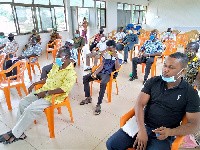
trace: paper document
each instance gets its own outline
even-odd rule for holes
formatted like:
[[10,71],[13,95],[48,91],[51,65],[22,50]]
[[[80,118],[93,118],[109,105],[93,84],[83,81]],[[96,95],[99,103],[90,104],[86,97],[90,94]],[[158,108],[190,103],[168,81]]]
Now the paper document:
[[122,130],[128,134],[129,136],[133,138],[136,134],[137,132],[138,134],[139,129],[138,125],[136,121],[136,117],[134,116],[131,118],[130,118],[122,128]]

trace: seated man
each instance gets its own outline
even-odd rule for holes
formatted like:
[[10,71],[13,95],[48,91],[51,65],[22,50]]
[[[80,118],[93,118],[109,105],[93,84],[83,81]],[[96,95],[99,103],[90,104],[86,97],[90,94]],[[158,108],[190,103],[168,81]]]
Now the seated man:
[[[6,42],[6,46],[1,50],[0,49],[0,53],[6,53],[7,57],[6,55],[6,60],[8,57],[9,54],[9,58],[13,58],[13,54],[10,54],[17,51],[19,47],[19,45],[14,39],[14,34],[10,33],[8,36],[9,41]],[[5,71],[6,69],[6,61],[5,59],[3,67]]]
[[[58,52],[57,53],[55,61],[58,61],[57,57],[58,59],[60,55],[65,48],[66,51],[70,51],[71,55],[70,60],[73,64],[75,68],[76,64],[78,57],[77,59],[78,55],[77,57],[78,54],[77,49],[73,48],[73,44],[72,42],[74,41],[66,41],[64,46],[60,48]],[[48,65],[47,65],[42,68],[42,71],[40,80],[41,80],[47,77],[47,75],[50,71],[52,68],[54,64],[52,63]]]
[[106,42],[108,52],[105,53],[103,57],[104,57],[102,62],[100,66],[95,72],[88,74],[84,76],[83,77],[84,90],[86,99],[81,101],[80,104],[80,105],[84,105],[92,102],[92,99],[90,95],[90,89],[89,82],[96,80],[101,80],[100,86],[100,90],[98,100],[94,114],[98,116],[101,112],[101,108],[100,104],[102,103],[102,99],[103,99],[106,88],[106,86],[110,79],[110,74],[114,71],[119,69],[121,64],[122,64],[122,54],[118,53],[115,48],[116,48],[116,45],[114,40],[110,40]]
[[[55,40],[60,38],[59,33],[57,33],[57,28],[53,28],[53,31],[51,35],[50,36],[50,41],[47,43],[50,44]],[[52,44],[54,45],[49,46],[50,48],[54,48],[55,43]]]
[[[48,77],[38,82],[33,83],[29,88],[28,90],[30,94],[25,97],[20,101],[17,116],[17,121],[16,125],[12,128],[12,130],[2,135],[0,135],[0,142],[4,142],[4,144],[9,144],[14,142],[18,140],[23,140],[27,137],[24,133],[34,121],[44,110],[46,108],[50,106],[51,106],[52,96],[55,94],[63,94],[61,95],[56,97],[55,101],[55,105],[60,103],[67,97],[73,86],[76,80],[76,73],[73,67],[72,63],[70,63],[70,52],[64,50],[61,54],[61,55],[58,62],[54,65],[52,69],[48,75]],[[33,93],[30,93],[36,84],[44,84],[43,87],[39,89]]]
[[[31,38],[31,45],[25,50],[27,51],[23,51],[21,56],[18,57],[18,59],[17,57],[15,61],[9,60],[6,62],[6,69],[10,68],[15,62],[21,59],[27,59],[25,60],[29,61],[29,58],[32,57],[40,56],[42,51],[41,45],[37,43],[37,39],[38,38],[35,37]],[[17,70],[15,69],[13,69],[13,71],[10,75],[8,72],[8,76],[12,75],[12,76],[17,74]],[[38,58],[32,58],[31,60],[31,64],[32,63],[36,62]]]
[[93,48],[96,47],[97,43],[98,44],[102,37],[106,36],[103,34],[104,30],[102,27],[99,31],[99,33],[95,35],[94,41],[91,43],[90,48],[90,52],[92,52]]
[[[36,29],[33,29],[32,31],[32,35],[30,36],[28,40],[28,44],[26,44],[23,50],[24,52],[31,44],[31,38],[36,37],[38,43],[40,40],[40,35],[36,33]],[[40,44],[40,43],[39,42],[39,44]]]
[[6,39],[3,32],[0,32],[0,50],[2,50],[6,45],[7,40]]
[[114,37],[115,40],[116,38],[116,42],[121,41],[124,39],[126,35],[123,31],[123,27],[120,27],[119,30],[118,34],[117,32],[116,35]]
[[90,66],[90,58],[94,57],[94,66],[97,66],[98,60],[101,56],[103,56],[104,53],[106,49],[106,38],[104,37],[102,37],[101,40],[96,46],[91,53],[87,54],[86,55],[86,67],[87,67],[84,71],[92,70],[92,68]]
[[77,30],[75,32],[75,38],[71,39],[74,41],[74,45],[75,49],[77,49],[78,52],[82,50],[83,46],[85,46],[85,40],[81,35],[80,37],[80,32],[81,31]]
[[[139,51],[139,56],[132,59],[132,77],[128,80],[130,81],[134,81],[132,80],[138,79],[137,72],[137,64],[144,63],[146,63],[145,73],[144,77],[144,81],[143,84],[146,81],[150,72],[151,66],[152,65],[154,61],[154,57],[157,56],[161,56],[163,50],[163,46],[162,42],[157,39],[157,33],[154,29],[150,34],[150,40],[147,40],[141,47]],[[142,53],[143,51],[143,55]]]
[[[200,123],[200,100],[197,91],[192,88],[188,83],[182,80],[181,76],[185,73],[188,61],[187,55],[178,52],[173,54],[166,58],[162,71],[161,76],[156,76],[150,79],[146,82],[139,95],[135,107],[135,112],[136,122],[131,122],[137,125],[139,130],[133,129],[136,131],[136,135],[132,137],[130,136],[132,132],[128,132],[125,128],[121,128],[108,139],[106,143],[108,150],[124,150],[128,148],[134,147],[138,150],[140,149],[153,150],[170,150],[173,142],[177,136],[184,136],[193,133],[197,130]],[[187,123],[180,126],[180,123],[186,113]],[[131,127],[128,122],[125,126]]]
[[164,32],[161,39],[162,39],[162,42],[164,42],[168,40],[172,40],[176,41],[176,35],[174,32],[173,34],[171,28],[169,28],[168,27],[167,32]]
[[[119,51],[124,50],[124,62],[122,63],[126,64],[127,63],[128,55],[128,51],[132,50],[134,45],[138,43],[138,36],[135,34],[134,34],[132,30],[129,30],[129,34],[125,36],[125,38],[123,39],[121,43],[122,43],[122,44],[118,45],[117,50]],[[123,43],[125,46],[123,48]]]

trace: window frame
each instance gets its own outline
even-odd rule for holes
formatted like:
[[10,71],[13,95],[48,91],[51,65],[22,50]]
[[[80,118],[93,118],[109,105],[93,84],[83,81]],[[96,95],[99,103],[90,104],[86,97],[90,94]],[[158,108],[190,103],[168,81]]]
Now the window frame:
[[[100,11],[99,10],[100,16],[99,20],[100,24],[100,28],[106,28],[106,5],[106,1],[100,1],[100,8],[98,8]],[[105,22],[105,26],[102,26],[101,17],[101,10],[103,10],[105,13],[104,14]],[[101,8],[101,2],[104,2],[105,4],[105,8]],[[98,11],[97,10],[97,12],[98,12]]]

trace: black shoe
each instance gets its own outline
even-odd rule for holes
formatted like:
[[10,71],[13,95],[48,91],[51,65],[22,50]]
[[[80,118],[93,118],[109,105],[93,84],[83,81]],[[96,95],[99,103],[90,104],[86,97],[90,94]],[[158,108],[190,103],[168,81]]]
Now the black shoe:
[[87,71],[92,70],[92,68],[87,68],[83,71]]
[[138,76],[134,76],[136,77],[132,76],[129,80],[130,81],[134,81],[132,80],[138,79]]
[[124,60],[123,64],[127,64],[127,60]]
[[147,79],[144,79],[143,84],[144,85],[146,83]]

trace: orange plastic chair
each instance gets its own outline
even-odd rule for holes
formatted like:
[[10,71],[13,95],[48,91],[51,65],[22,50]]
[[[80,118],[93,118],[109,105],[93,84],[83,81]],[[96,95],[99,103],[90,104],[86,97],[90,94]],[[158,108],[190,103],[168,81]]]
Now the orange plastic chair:
[[80,60],[82,56],[82,60],[84,64],[84,61],[82,53],[82,49],[80,50],[78,50],[78,64],[80,67]]
[[[123,116],[120,118],[120,128],[125,125],[128,120],[135,115],[135,111],[134,108],[131,110]],[[175,140],[172,145],[171,150],[178,150],[179,147],[184,137],[185,136],[177,136]],[[186,124],[187,122],[187,120],[186,115],[185,115],[182,120],[181,124]],[[135,148],[129,148],[126,150],[135,150]]]
[[56,42],[56,46],[55,44],[54,49],[52,53],[53,55],[53,63],[55,63],[55,59],[57,52],[61,46],[62,40],[63,39],[58,39],[54,42]]
[[[4,91],[5,96],[8,108],[8,110],[12,110],[12,108],[10,98],[10,88],[11,88],[15,87],[17,90],[20,97],[22,96],[20,89],[20,87],[22,87],[26,95],[28,94],[24,83],[24,72],[26,68],[27,61],[25,60],[21,60],[17,62],[12,66],[8,69],[6,70],[0,71],[0,76],[1,76],[13,70],[13,68],[17,67],[17,75],[8,77],[7,79],[4,78],[3,80],[2,76],[0,79],[0,89]],[[14,79],[15,78],[17,79]]]
[[175,53],[177,49],[177,45],[176,41],[170,40],[167,41],[163,43],[166,47],[165,51],[162,53],[162,62],[163,64],[164,56],[169,56],[171,54]]
[[[60,95],[62,94],[56,94],[52,96],[52,104],[51,106],[44,109],[45,114],[46,114],[48,125],[50,136],[50,138],[55,138],[54,127],[54,109],[57,108],[58,112],[58,114],[62,114],[61,110],[61,106],[65,106],[67,107],[71,118],[71,122],[73,123],[74,122],[73,119],[72,112],[70,104],[69,99],[67,96],[64,100],[64,101],[58,104],[55,104],[55,98]],[[36,90],[42,87],[44,85],[42,84],[38,84],[36,85],[35,86],[35,90]],[[36,123],[36,120],[33,122]]]
[[1,55],[0,53],[0,71],[4,70],[3,69],[4,60],[6,59],[6,53],[2,53]]
[[[61,39],[58,39],[54,40],[51,44],[47,44],[47,52],[46,50],[47,56],[47,60],[48,58],[48,53],[53,53],[53,56],[56,55],[56,51],[55,53],[56,48],[59,49],[61,45],[61,41],[63,41]],[[54,48],[50,48],[53,46],[54,44]]]
[[9,58],[9,54],[12,54],[15,58],[16,56],[16,54],[19,48],[18,46],[17,50],[11,53],[7,54],[6,62],[7,60],[11,60],[13,58]]
[[[115,78],[113,78],[113,76],[115,72],[119,72],[119,70],[120,70],[122,66],[119,66],[121,67],[117,70],[111,73],[110,80],[107,84],[107,91],[108,103],[111,103],[112,89],[112,82],[115,82],[116,84],[117,94],[118,96],[118,90],[117,79]],[[92,72],[93,72],[102,64],[99,65],[92,68]],[[93,82],[92,80],[91,83],[91,88],[90,90],[91,92],[90,91],[91,95],[92,97],[92,86]],[[102,81],[100,80],[94,80],[94,82],[100,83]]]
[[[154,59],[154,61],[151,67],[151,77],[157,76],[156,75],[156,64],[158,56],[155,56]],[[146,63],[142,63],[139,65],[142,65],[142,72],[143,74],[145,69]]]
[[[31,69],[32,68],[34,75],[35,73],[34,64],[35,66],[36,64],[39,70],[41,75],[41,71],[40,66],[38,60],[38,56],[34,56],[36,57],[31,57],[29,58],[29,62],[27,68],[29,76],[29,78],[32,82]],[[34,59],[32,58],[37,58],[36,62],[32,63],[31,64],[31,59]]]
[[188,42],[188,35],[186,34],[178,34],[177,37],[177,45],[183,45],[184,46],[184,50]]
[[148,38],[149,40],[150,36],[151,31],[145,31],[144,35],[147,40]]
[[[140,48],[145,42],[147,40],[146,37],[141,36],[140,38],[139,36],[139,42],[140,40],[139,44],[136,44],[133,46],[138,47],[138,51]],[[132,57],[131,56],[131,58],[132,58]],[[131,60],[132,62],[132,59]]]

